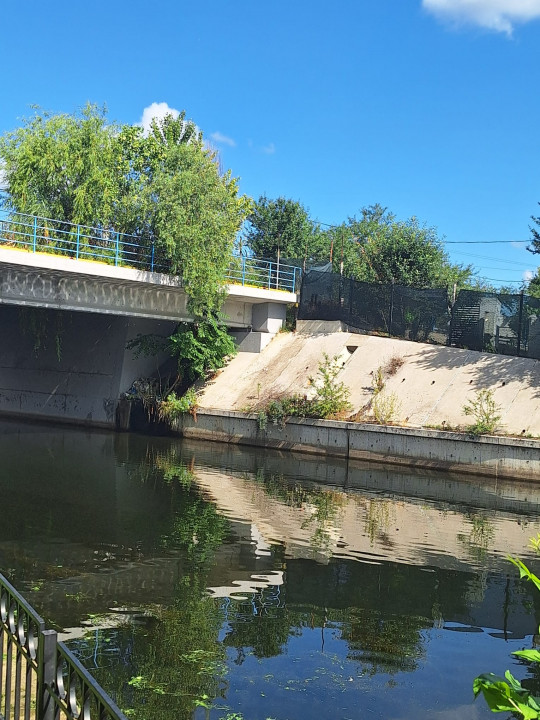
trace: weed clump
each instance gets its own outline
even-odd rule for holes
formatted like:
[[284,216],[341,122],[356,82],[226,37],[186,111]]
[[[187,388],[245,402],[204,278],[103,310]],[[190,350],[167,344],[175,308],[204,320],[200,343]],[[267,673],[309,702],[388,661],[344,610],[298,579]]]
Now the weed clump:
[[394,355],[387,361],[382,369],[386,376],[390,377],[395,375],[397,372],[403,365],[405,361],[404,358],[398,355]]
[[190,412],[196,418],[196,410],[198,406],[198,401],[196,392],[193,388],[189,388],[185,394],[179,397],[173,392],[168,395],[166,399],[159,402],[158,409],[160,419],[169,421],[173,421],[183,414]]
[[377,423],[385,425],[396,421],[402,407],[401,402],[395,393],[378,392],[374,397],[372,403],[372,409],[374,417]]
[[305,395],[293,395],[271,400],[258,414],[259,429],[265,429],[269,421],[277,425],[283,425],[288,417],[295,417],[329,419],[335,418],[351,409],[349,388],[342,382],[337,381],[337,377],[341,368],[336,357],[332,358],[324,353],[323,360],[319,365],[317,376],[309,378],[309,384],[314,388],[314,395],[310,398]]
[[493,391],[488,389],[477,390],[475,399],[471,401],[463,407],[463,411],[466,416],[472,416],[476,421],[465,429],[472,435],[476,435],[489,434],[495,432],[501,419],[500,411],[501,407],[495,401],[493,397]]

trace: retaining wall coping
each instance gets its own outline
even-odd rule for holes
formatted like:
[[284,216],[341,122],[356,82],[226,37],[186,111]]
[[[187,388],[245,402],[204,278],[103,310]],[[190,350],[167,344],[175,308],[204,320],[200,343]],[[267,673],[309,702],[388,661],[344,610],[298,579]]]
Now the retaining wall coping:
[[[492,445],[512,447],[527,449],[537,449],[540,453],[540,439],[512,437],[500,435],[484,435],[474,436],[465,432],[461,432],[423,428],[409,427],[393,425],[380,425],[373,423],[357,423],[342,421],[293,417],[286,420],[286,425],[300,425],[357,431],[372,433],[403,436],[414,438],[425,438],[460,441],[485,445]],[[257,420],[258,413],[206,408],[197,408],[197,414],[202,415]]]

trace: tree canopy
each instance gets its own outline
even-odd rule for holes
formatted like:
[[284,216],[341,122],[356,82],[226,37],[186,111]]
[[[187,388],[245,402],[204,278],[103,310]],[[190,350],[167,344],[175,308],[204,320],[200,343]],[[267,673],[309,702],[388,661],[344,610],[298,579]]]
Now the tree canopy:
[[142,127],[109,123],[105,110],[89,105],[77,114],[52,114],[38,110],[17,129],[0,137],[0,154],[8,190],[1,203],[9,211],[33,214],[79,224],[95,226],[135,235],[142,245],[152,244],[169,271],[181,274],[192,311],[199,316],[219,309],[223,296],[224,278],[236,235],[250,208],[250,199],[239,194],[237,181],[229,172],[221,174],[216,154],[204,145],[202,133],[182,112],[177,119],[170,115],[159,121],[153,120],[149,134],[144,135]]
[[472,278],[472,269],[468,266],[456,265],[451,263],[435,228],[423,225],[414,217],[406,220],[399,220],[385,208],[377,204],[362,209],[359,216],[350,217],[347,222],[329,232],[333,239],[333,268],[339,271],[343,267],[344,274],[364,282],[387,283],[419,287],[440,287],[451,286],[455,283],[464,287]]
[[278,254],[284,258],[300,260],[319,260],[323,258],[328,259],[327,241],[317,224],[310,219],[307,209],[300,202],[280,196],[276,199],[270,199],[263,194],[255,203],[249,216],[246,231],[246,242],[255,255],[260,257],[277,258]]

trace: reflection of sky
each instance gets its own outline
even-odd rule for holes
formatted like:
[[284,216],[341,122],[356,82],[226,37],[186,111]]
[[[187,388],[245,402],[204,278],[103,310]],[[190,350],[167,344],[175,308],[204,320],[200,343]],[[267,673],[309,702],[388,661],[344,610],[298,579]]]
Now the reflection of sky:
[[[472,681],[475,676],[486,671],[503,672],[508,666],[520,678],[524,673],[509,656],[510,651],[521,648],[523,640],[501,643],[486,632],[453,632],[443,629],[430,629],[422,632],[423,656],[416,659],[418,666],[414,673],[380,673],[371,676],[369,665],[351,659],[348,644],[342,639],[339,624],[324,629],[303,627],[299,635],[290,636],[283,654],[260,661],[247,651],[244,660],[239,666],[237,650],[233,648],[228,649],[228,688],[224,704],[254,720],[270,717],[279,719],[334,718],[341,720],[372,718],[378,720],[471,720],[493,717],[481,698],[472,704]],[[219,718],[223,713],[212,711],[211,718]],[[206,716],[200,711],[194,715],[199,720]]]

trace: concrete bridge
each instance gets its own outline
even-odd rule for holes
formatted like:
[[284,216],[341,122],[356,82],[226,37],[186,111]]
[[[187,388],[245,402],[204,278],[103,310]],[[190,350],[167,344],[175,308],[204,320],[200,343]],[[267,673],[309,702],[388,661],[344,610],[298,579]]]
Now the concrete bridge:
[[[0,245],[0,304],[98,313],[159,320],[184,321],[194,320],[187,307],[188,299],[180,278],[157,272],[118,266],[50,254],[26,252]],[[272,287],[277,265],[266,262],[263,272],[266,279],[270,274],[270,282],[257,287],[232,281],[227,287],[227,296],[222,309],[227,325],[232,329],[274,335],[285,322],[286,306],[297,301],[297,294],[291,289],[278,289]],[[251,337],[251,347],[255,349],[265,344],[265,338]],[[247,263],[263,265],[261,261],[247,259]]]
[[[100,229],[82,227],[31,216],[0,219],[0,319],[3,347],[0,351],[0,413],[71,419],[101,425],[114,425],[116,404],[121,393],[127,391],[135,379],[159,372],[165,358],[136,358],[126,348],[127,343],[139,334],[170,334],[177,322],[193,320],[187,308],[187,297],[180,278],[163,273],[154,257],[154,248],[138,246],[132,238]],[[300,269],[251,258],[232,258],[228,276],[227,296],[222,310],[228,326],[244,351],[257,352],[267,344],[284,323],[287,304],[296,302]],[[24,307],[61,312],[61,316],[41,313],[28,332],[20,311]]]

